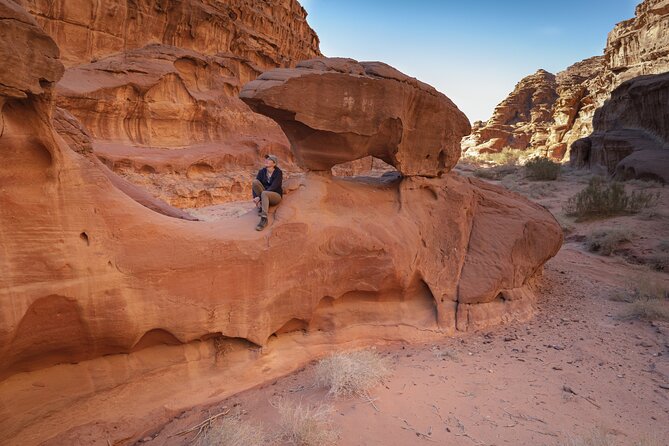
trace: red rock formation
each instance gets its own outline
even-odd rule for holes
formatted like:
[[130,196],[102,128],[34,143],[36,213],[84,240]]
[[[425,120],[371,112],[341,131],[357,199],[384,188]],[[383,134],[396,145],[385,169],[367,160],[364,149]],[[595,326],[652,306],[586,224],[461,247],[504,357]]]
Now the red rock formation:
[[[261,234],[253,230],[256,215],[213,222],[190,222],[155,213],[118,190],[98,165],[86,157],[85,137],[78,137],[64,116],[59,123],[73,149],[56,133],[51,118],[51,87],[38,79],[58,79],[61,67],[54,59],[54,46],[22,11],[12,10],[9,0],[0,0],[0,11],[16,15],[0,44],[0,55],[7,55],[34,36],[51,50],[34,53],[30,71],[16,69],[17,79],[6,76],[2,93],[0,148],[4,161],[0,166],[0,269],[0,441],[4,444],[68,444],[125,443],[141,437],[147,429],[186,407],[212,401],[287,371],[329,350],[333,344],[360,345],[375,339],[423,340],[530,315],[534,298],[528,285],[540,266],[559,249],[562,231],[547,210],[507,191],[452,174],[429,179],[433,166],[408,179],[367,182],[334,179],[327,173],[309,173],[297,189],[286,195],[269,228]],[[433,128],[423,141],[440,140],[444,126]],[[416,166],[410,151],[404,151],[401,166]],[[457,143],[464,129],[445,144]],[[357,76],[346,76],[355,85]]]
[[[67,67],[90,62],[106,56],[159,43],[210,55],[222,53],[242,58],[259,73],[269,68],[291,65],[296,61],[320,55],[318,37],[306,22],[306,12],[296,0],[265,1],[232,0],[224,2],[207,0],[185,0],[176,2],[161,0],[106,0],[102,2],[73,1],[17,0],[32,13],[48,35],[52,37],[61,49],[63,61]],[[253,77],[240,79],[246,83]]]
[[94,5],[84,2],[21,0],[23,4],[60,46],[67,69],[57,91],[59,106],[72,114],[91,135],[93,151],[115,172],[173,205],[183,207],[202,206],[250,197],[250,181],[263,155],[271,151],[281,157],[283,169],[290,173],[297,171],[286,138],[274,122],[251,112],[237,96],[241,85],[253,79],[264,69],[292,65],[298,60],[319,55],[317,36],[306,22],[306,12],[295,0],[214,2],[207,0],[168,2],[113,0]]
[[604,55],[607,67],[607,75],[612,78],[610,91],[625,81],[641,75],[656,74],[669,70],[669,0],[645,0],[638,5],[635,10],[635,17],[617,24],[608,36]]
[[238,58],[201,55],[192,51],[159,45],[153,45],[68,69],[57,87],[57,105],[73,114],[91,134],[95,154],[112,170],[175,206],[190,207],[209,205],[250,196],[250,184],[262,155],[272,152],[281,158],[284,169],[288,172],[296,171],[286,138],[274,122],[252,111],[235,96],[240,89],[239,80],[248,76],[246,63]]
[[[644,74],[657,74],[669,70],[669,0],[644,0],[636,9],[634,18],[617,24],[609,34],[604,55],[586,59],[571,66],[557,74],[553,93],[557,98],[550,108],[549,116],[539,124],[526,117],[534,113],[545,117],[546,103],[541,103],[539,107],[526,107],[524,118],[513,126],[504,126],[504,122],[497,115],[497,109],[516,111],[514,99],[519,94],[518,87],[498,107],[490,120],[474,129],[471,136],[463,139],[462,146],[467,155],[472,156],[490,151],[497,152],[505,148],[524,150],[528,156],[538,155],[551,157],[557,160],[569,159],[569,148],[576,140],[592,133],[594,113],[623,81]],[[524,79],[519,85],[529,90],[532,77]]]
[[329,171],[334,165],[359,159],[371,155],[391,164],[404,175],[436,176],[451,169],[459,159],[460,148],[453,138],[470,133],[469,121],[448,98],[431,87],[380,62],[358,62],[351,59],[322,58],[300,62],[295,69],[277,69],[264,73],[256,80],[244,86],[239,96],[257,111],[277,120],[291,142],[300,166],[310,170]]
[[472,134],[463,140],[462,147],[469,157],[482,153],[498,152],[505,148],[524,150],[534,146],[544,147],[548,134],[548,129],[551,119],[551,113],[557,97],[555,76],[544,70],[539,70],[534,74],[526,77],[517,84],[513,92],[502,102],[496,107],[492,117],[483,125],[479,124]]
[[621,179],[640,178],[669,182],[669,122],[667,118],[669,110],[669,73],[656,75],[640,76],[625,82],[613,92],[610,99],[597,111],[593,122],[594,132],[589,136],[575,142],[572,147],[571,163],[577,167],[588,167],[606,174],[612,174]]

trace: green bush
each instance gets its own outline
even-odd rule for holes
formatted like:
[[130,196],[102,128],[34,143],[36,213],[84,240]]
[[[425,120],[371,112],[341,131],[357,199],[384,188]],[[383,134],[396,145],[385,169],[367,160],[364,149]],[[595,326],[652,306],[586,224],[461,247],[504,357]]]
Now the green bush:
[[580,220],[591,218],[598,218],[637,213],[642,209],[656,206],[660,194],[641,191],[637,191],[627,194],[622,183],[614,182],[608,183],[603,177],[595,176],[589,182],[588,186],[573,197],[569,198],[564,208],[565,213]]
[[551,159],[543,157],[537,157],[530,159],[525,165],[526,175],[530,180],[545,181],[554,181],[559,177],[561,170],[561,164],[553,161]]

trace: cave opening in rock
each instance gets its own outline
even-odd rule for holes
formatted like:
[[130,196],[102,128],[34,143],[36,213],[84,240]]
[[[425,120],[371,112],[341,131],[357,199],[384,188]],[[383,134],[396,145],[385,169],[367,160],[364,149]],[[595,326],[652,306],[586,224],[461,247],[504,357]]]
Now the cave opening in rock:
[[330,169],[333,176],[338,177],[395,177],[399,175],[398,171],[393,166],[378,158],[371,156],[367,156],[353,161],[337,164]]

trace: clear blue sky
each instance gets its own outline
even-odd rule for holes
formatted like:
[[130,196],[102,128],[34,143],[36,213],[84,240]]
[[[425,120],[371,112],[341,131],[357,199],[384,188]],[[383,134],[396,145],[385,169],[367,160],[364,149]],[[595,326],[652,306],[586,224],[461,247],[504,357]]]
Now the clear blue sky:
[[498,103],[505,98],[519,80],[541,68],[555,73],[582,59],[603,53],[607,35],[616,23],[634,16],[634,8],[638,2],[633,0],[565,0],[559,1],[529,0],[299,0],[308,12],[308,22],[320,37],[322,53],[327,56],[349,57],[359,60],[381,60],[433,86],[450,97],[471,120],[487,120]]

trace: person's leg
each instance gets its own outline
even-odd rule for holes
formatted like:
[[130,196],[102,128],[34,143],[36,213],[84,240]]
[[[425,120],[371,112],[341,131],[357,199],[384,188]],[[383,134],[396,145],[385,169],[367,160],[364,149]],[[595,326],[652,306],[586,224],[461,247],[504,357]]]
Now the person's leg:
[[261,215],[263,217],[267,217],[268,210],[270,205],[276,205],[280,203],[281,199],[281,195],[276,192],[268,191],[263,191],[261,194],[261,204],[262,208]]
[[265,189],[261,182],[257,179],[254,179],[252,183],[252,189],[256,196],[261,196],[262,193]]

